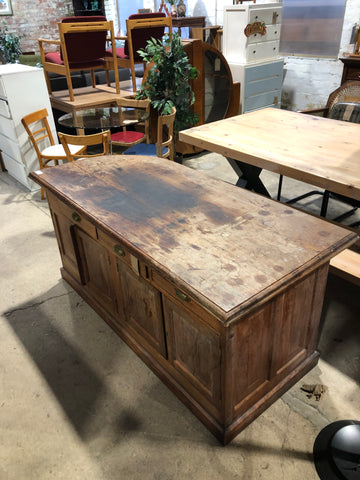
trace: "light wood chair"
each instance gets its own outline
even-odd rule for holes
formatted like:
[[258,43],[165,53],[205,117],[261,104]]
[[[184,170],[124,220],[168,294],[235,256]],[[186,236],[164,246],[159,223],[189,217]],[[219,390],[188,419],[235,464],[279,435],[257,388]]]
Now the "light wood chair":
[[128,130],[127,124],[123,126],[121,131],[111,134],[111,142],[113,146],[130,147],[139,143],[144,142],[149,143],[150,100],[145,99],[141,100],[130,97],[121,97],[116,100],[119,110],[119,115],[121,115],[122,108],[126,107],[143,110],[146,115],[144,121],[137,124],[137,126],[140,124],[144,131],[132,130]]
[[[38,158],[40,169],[48,168],[59,164],[59,160],[63,161],[67,161],[67,155],[62,145],[60,144],[55,144],[53,136],[47,119],[48,113],[46,109],[42,109],[24,116],[21,120],[24,127],[35,150]],[[85,149],[84,145],[78,144],[77,146],[73,146],[71,150],[72,153],[79,153],[84,151]],[[44,190],[41,187],[41,199],[45,199]],[[49,165],[50,161],[54,164]]]
[[[119,67],[130,68],[131,72],[133,92],[137,89],[136,83],[135,64],[145,64],[138,51],[145,48],[148,41],[152,38],[160,40],[165,32],[166,27],[170,35],[172,32],[172,19],[161,12],[145,14],[136,14],[130,15],[126,22],[127,33],[126,37],[116,37],[116,39],[120,39],[125,41],[124,47],[120,47],[116,49],[117,62]],[[112,54],[114,50],[107,50]]]
[[[71,71],[91,70],[92,87],[96,88],[95,75],[94,71],[98,69],[105,69],[108,87],[110,85],[109,70],[114,70],[116,94],[120,94],[119,74],[118,73],[114,30],[112,21],[107,21],[104,16],[80,17],[68,17],[63,19],[61,23],[58,23],[59,35],[60,40],[47,40],[41,38],[38,40],[44,73],[49,94],[53,93],[52,92],[49,76],[49,71],[66,77],[69,93],[70,101],[74,101],[74,94],[71,77]],[[53,52],[45,53],[45,45],[55,45],[59,47],[59,52]],[[107,42],[111,42],[112,51],[112,55],[109,55],[106,50],[107,46]]]
[[[64,149],[66,153],[68,162],[71,162],[79,158],[87,158],[91,157],[96,156],[108,155],[110,151],[110,140],[111,134],[110,130],[106,130],[95,134],[89,135],[72,135],[66,134],[59,132],[58,135]],[[89,154],[86,147],[91,146],[95,146],[98,145],[102,145],[102,151],[95,150],[94,152]],[[80,153],[74,153],[73,148],[80,145],[84,145],[85,147],[84,151]]]
[[159,115],[157,122],[157,139],[155,144],[149,143],[143,143],[135,145],[124,152],[127,155],[139,155],[156,156],[162,158],[167,158],[172,161],[174,161],[174,137],[173,132],[176,113],[176,108],[173,107],[170,115]]

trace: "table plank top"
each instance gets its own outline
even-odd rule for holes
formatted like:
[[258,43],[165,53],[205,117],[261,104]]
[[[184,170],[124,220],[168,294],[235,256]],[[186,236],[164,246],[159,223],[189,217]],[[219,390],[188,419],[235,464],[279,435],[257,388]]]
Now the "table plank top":
[[196,127],[180,132],[179,140],[223,155],[262,168],[341,194],[360,201],[360,125],[348,122],[340,121],[273,108],[267,108]]
[[225,323],[257,302],[268,298],[291,281],[311,271],[354,242],[358,236],[354,233],[269,199],[210,177],[203,173],[178,164],[153,157],[114,155],[81,160],[32,173],[31,178],[50,190],[105,231],[113,235],[147,263],[219,316]]

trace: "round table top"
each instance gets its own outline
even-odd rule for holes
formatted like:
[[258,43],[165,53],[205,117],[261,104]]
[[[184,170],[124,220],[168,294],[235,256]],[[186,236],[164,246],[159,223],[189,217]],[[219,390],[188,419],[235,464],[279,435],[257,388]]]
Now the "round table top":
[[112,106],[113,107],[90,108],[76,111],[63,115],[58,119],[58,123],[63,126],[72,128],[91,129],[97,129],[101,130],[130,125],[134,125],[145,120],[149,117],[148,113],[142,109],[136,109],[136,108]]

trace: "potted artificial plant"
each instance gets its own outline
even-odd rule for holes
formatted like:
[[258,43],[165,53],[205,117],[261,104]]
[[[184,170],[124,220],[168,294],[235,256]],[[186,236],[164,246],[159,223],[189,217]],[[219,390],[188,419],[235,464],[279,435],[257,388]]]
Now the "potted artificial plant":
[[176,106],[176,114],[174,126],[175,138],[180,130],[193,126],[198,121],[198,116],[192,111],[191,107],[194,102],[195,98],[189,81],[196,78],[198,73],[196,68],[191,66],[179,36],[177,33],[165,35],[162,41],[153,39],[149,40],[144,50],[138,52],[145,62],[150,64],[146,72],[146,77],[141,87],[136,91],[136,98],[141,99],[148,98],[151,102],[152,109],[161,115],[169,115],[173,106]]
[[7,24],[3,19],[3,25],[0,29],[0,59],[2,63],[16,63],[21,55],[20,40],[21,37],[15,34],[16,33],[9,32]]

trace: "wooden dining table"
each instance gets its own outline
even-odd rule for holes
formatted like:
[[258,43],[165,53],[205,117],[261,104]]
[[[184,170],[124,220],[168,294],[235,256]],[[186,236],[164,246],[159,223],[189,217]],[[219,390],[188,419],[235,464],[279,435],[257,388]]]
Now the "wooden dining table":
[[262,168],[360,201],[360,125],[348,122],[340,121],[274,108],[267,108],[184,130],[178,135],[181,141],[226,156],[236,172],[243,175],[239,179],[238,186],[245,179],[248,183],[247,187],[258,193],[269,195],[259,176]]

